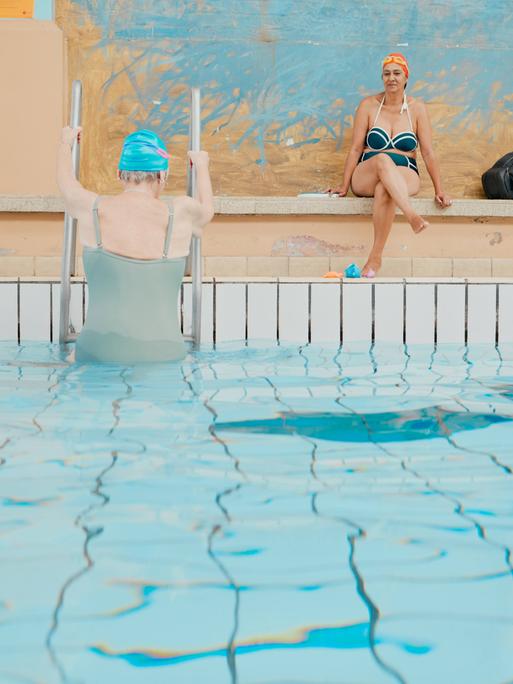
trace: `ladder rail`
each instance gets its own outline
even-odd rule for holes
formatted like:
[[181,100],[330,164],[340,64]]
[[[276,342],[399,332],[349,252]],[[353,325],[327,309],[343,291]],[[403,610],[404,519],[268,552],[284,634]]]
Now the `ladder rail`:
[[[192,338],[194,347],[198,348],[201,342],[201,320],[202,298],[202,282],[203,278],[202,267],[202,243],[200,237],[193,236],[191,242],[190,263],[192,279]],[[201,147],[201,101],[199,88],[191,88],[191,108],[189,134],[189,150],[194,151],[200,151]],[[197,197],[197,181],[195,168],[188,164],[187,193],[192,198]]]
[[[72,340],[72,334],[70,316],[71,276],[75,275],[76,247],[77,221],[66,212],[64,216],[64,229],[63,252],[61,265],[60,306],[59,329],[59,343],[64,344]],[[82,111],[82,82],[74,79],[72,86],[71,99],[70,126],[75,128],[80,127]],[[76,139],[72,149],[72,162],[75,178],[79,179],[80,155],[80,145]]]

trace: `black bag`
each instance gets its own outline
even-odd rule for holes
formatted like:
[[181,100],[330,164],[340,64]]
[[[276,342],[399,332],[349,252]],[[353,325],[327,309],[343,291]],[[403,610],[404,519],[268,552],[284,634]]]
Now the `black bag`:
[[485,194],[490,199],[513,199],[513,153],[511,152],[502,157],[488,170],[482,176],[482,183]]

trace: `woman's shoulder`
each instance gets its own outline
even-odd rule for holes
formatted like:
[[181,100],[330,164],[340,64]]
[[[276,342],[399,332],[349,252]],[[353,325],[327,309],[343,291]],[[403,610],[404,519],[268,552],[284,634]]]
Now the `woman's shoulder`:
[[377,94],[372,94],[363,98],[360,102],[359,107],[362,109],[369,109],[378,105],[381,101],[383,97],[383,93],[375,93]]
[[413,110],[421,111],[425,110],[425,103],[423,99],[417,97],[411,96],[407,96],[407,103],[409,107]]
[[197,200],[192,198],[189,196],[175,196],[172,200],[172,204],[175,210],[176,211],[185,212],[189,214],[196,212],[201,205]]
[[195,202],[190,196],[184,195],[179,196],[173,196],[171,199],[172,204],[176,207],[182,208],[186,208],[190,206]]

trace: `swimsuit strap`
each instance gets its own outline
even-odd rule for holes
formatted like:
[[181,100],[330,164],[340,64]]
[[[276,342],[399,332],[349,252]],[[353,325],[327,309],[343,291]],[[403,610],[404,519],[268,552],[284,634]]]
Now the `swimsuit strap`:
[[166,230],[166,234],[163,251],[163,258],[167,258],[168,256],[169,247],[172,235],[174,222],[174,210],[172,205],[169,205],[168,209],[169,215],[168,222]]
[[374,120],[373,127],[375,126],[380,113],[384,103],[385,99],[385,97],[384,96],[380,103],[377,113]]
[[412,133],[414,133],[412,121],[407,100],[406,93],[404,93],[404,98],[403,105],[402,109],[405,109],[407,113],[410,125],[410,130],[411,128]]
[[98,207],[101,197],[97,195],[94,202],[93,207],[93,220],[95,232],[96,240],[96,245],[99,249],[102,245],[100,226],[99,220]]

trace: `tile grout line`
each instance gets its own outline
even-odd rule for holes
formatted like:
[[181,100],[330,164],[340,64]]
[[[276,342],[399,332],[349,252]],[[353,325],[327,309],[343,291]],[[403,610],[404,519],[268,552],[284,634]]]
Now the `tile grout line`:
[[53,285],[49,283],[49,299],[50,303],[49,322],[50,343],[53,343]]
[[339,299],[339,313],[340,317],[339,326],[339,343],[341,347],[343,344],[343,311],[344,307],[343,296],[343,282],[341,278],[340,282]]
[[21,314],[21,291],[20,280],[18,277],[17,284],[17,344],[20,345],[21,341],[21,326],[20,322]]
[[217,293],[216,280],[214,276],[212,281],[213,289],[213,319],[212,338],[214,347],[215,347],[217,339]]
[[375,341],[375,300],[375,284],[374,281],[371,285],[371,344],[374,345]]
[[180,286],[180,330],[183,336],[183,280]]
[[464,343],[466,347],[468,344],[468,325],[469,303],[469,288],[468,281],[469,280],[465,279],[465,288],[464,293],[465,291],[464,308]]
[[276,283],[277,287],[276,292],[276,340],[277,344],[280,344],[280,326],[279,322],[280,318],[280,281],[278,276]]
[[86,312],[86,301],[85,303],[86,295],[86,289],[85,284],[86,286],[85,279],[82,282],[82,303],[81,301],[82,307],[82,326],[86,325],[85,324]]
[[438,320],[438,283],[435,283],[434,290],[434,344],[436,348],[438,339],[438,326],[437,328]]
[[249,285],[247,281],[245,284],[245,328],[244,337],[246,345],[247,347],[248,339],[248,328],[249,306]]
[[402,342],[404,346],[406,343],[406,330],[407,310],[407,299],[406,288],[407,284],[405,279],[403,279],[403,319]]
[[495,306],[496,304],[495,319],[495,346],[497,347],[499,344],[499,329],[500,321],[499,323],[500,300],[500,289],[499,284],[496,284],[496,299]]
[[312,285],[311,281],[308,285],[308,329],[307,334],[308,344],[311,344],[312,323],[311,319],[312,309]]

